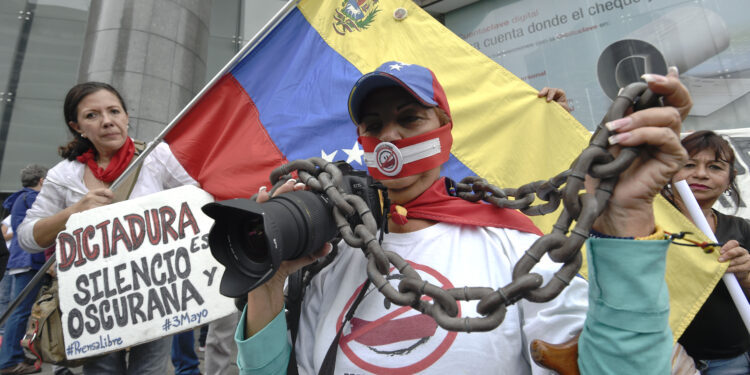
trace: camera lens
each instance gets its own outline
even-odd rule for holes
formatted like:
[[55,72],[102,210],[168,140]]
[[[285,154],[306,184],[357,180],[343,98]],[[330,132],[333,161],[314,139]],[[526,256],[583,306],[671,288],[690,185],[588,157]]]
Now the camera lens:
[[[203,211],[215,220],[209,234],[209,243],[212,254],[225,268],[219,291],[226,296],[239,297],[256,288],[271,278],[278,269],[282,261],[301,258],[315,252],[339,233],[332,214],[333,205],[325,194],[302,190],[281,194],[261,204],[249,199],[236,199],[208,204],[203,207]],[[373,215],[371,225],[379,226],[382,220],[382,199],[379,186],[363,171],[357,171],[343,161],[333,163],[343,174],[342,186],[338,186],[341,192],[355,195],[363,199]],[[358,214],[347,218],[350,226],[355,226],[363,222]]]
[[235,297],[241,296],[268,280],[276,271],[283,260],[297,259],[319,250],[325,242],[331,240],[339,232],[331,214],[332,206],[324,195],[307,191],[296,191],[279,195],[264,203],[260,203],[246,199],[237,199],[204,205],[203,211],[215,220],[214,224],[209,234],[209,243],[213,256],[226,267],[219,291],[226,296]]
[[238,232],[237,237],[240,242],[240,248],[245,249],[244,253],[249,259],[251,261],[260,263],[268,261],[268,252],[265,243],[264,232],[261,219],[255,218],[242,223],[239,234]]

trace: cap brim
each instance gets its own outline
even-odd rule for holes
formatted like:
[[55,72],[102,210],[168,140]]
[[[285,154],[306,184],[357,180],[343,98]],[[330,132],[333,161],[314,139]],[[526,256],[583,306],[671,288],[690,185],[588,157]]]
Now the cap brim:
[[437,103],[430,101],[430,99],[422,97],[402,81],[396,77],[387,73],[379,71],[375,71],[362,76],[356,83],[351,92],[349,97],[348,106],[350,117],[355,124],[359,123],[361,115],[360,110],[362,103],[369,94],[378,89],[386,87],[399,87],[404,89],[417,99],[420,103],[428,107],[437,106]]

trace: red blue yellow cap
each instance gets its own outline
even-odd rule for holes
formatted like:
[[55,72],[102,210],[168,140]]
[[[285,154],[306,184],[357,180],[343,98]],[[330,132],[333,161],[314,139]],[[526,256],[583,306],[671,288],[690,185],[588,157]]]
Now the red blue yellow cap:
[[394,61],[390,61],[383,64],[374,71],[364,75],[356,82],[349,95],[348,106],[350,117],[355,124],[359,123],[361,112],[361,105],[366,97],[375,90],[386,87],[401,87],[411,94],[422,104],[428,107],[438,107],[444,110],[450,117],[450,111],[444,90],[431,70],[419,65]]

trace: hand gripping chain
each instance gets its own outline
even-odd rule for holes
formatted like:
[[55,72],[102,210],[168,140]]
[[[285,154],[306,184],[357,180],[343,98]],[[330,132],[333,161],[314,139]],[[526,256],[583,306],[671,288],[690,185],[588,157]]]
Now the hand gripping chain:
[[[514,267],[513,278],[509,284],[496,290],[488,287],[464,287],[445,290],[422,279],[416,271],[398,254],[383,249],[376,238],[377,224],[365,201],[358,196],[342,192],[342,173],[335,165],[320,158],[293,161],[274,170],[270,177],[272,183],[282,184],[291,172],[297,171],[300,181],[312,190],[326,194],[334,204],[333,215],[344,241],[351,246],[361,248],[368,259],[367,274],[374,286],[392,303],[402,306],[409,306],[432,317],[442,328],[452,331],[474,332],[492,330],[502,323],[508,306],[522,298],[534,302],[546,302],[556,297],[577,273],[582,263],[581,247],[587,238],[593,222],[605,208],[620,173],[630,166],[639,153],[638,148],[622,148],[616,158],[607,150],[610,131],[603,126],[606,122],[624,117],[630,108],[634,111],[661,105],[661,99],[650,91],[645,83],[633,83],[622,90],[593,134],[589,144],[572,164],[571,168],[546,181],[533,182],[514,189],[499,189],[480,177],[465,177],[458,185],[458,196],[469,201],[483,200],[496,206],[517,209],[528,215],[542,215],[555,211],[562,200],[563,209],[551,232],[537,239]],[[545,253],[554,261],[562,265],[545,286],[542,276],[531,271]],[[458,317],[458,300],[479,300],[477,311],[482,317]],[[598,179],[594,193],[584,193],[584,179],[587,174]],[[386,279],[391,266],[400,274],[397,291]],[[346,219],[355,213],[361,217],[361,223],[352,228]],[[548,203],[531,206],[536,198]],[[573,221],[577,222],[573,230],[569,229]],[[423,299],[423,295],[431,298],[433,302]]]

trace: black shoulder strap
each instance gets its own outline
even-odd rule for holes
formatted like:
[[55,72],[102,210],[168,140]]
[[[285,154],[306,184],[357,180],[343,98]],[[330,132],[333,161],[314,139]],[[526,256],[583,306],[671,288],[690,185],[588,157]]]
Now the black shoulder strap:
[[287,371],[287,375],[298,375],[295,346],[301,312],[301,305],[305,286],[303,282],[303,268],[293,273],[288,277],[287,286],[287,292],[285,305],[287,310],[286,313],[287,326],[290,332],[291,342],[291,351]]
[[287,370],[287,374],[292,375],[298,374],[295,345],[299,327],[299,322],[301,314],[301,307],[306,288],[310,283],[313,277],[334,260],[338,252],[337,243],[334,242],[332,251],[322,260],[307,266],[295,272],[288,277],[285,300],[287,326],[290,332],[292,346]]
[[359,293],[347,312],[345,317],[325,356],[318,375],[330,375],[334,374],[336,360],[340,338],[343,330],[347,323],[352,319],[357,307],[362,301],[370,285],[370,281],[368,277],[363,285]]
[[133,142],[134,142],[135,152],[135,156],[137,156],[139,155],[145,150],[146,146],[146,142],[139,140],[134,139]]
[[[136,168],[136,170],[130,173],[122,182],[118,188],[113,191],[114,196],[113,198],[113,202],[128,200],[133,189],[141,170],[143,163],[141,162]],[[146,148],[146,143],[139,140],[133,140],[135,148],[135,152],[131,164],[136,161],[136,157]]]

